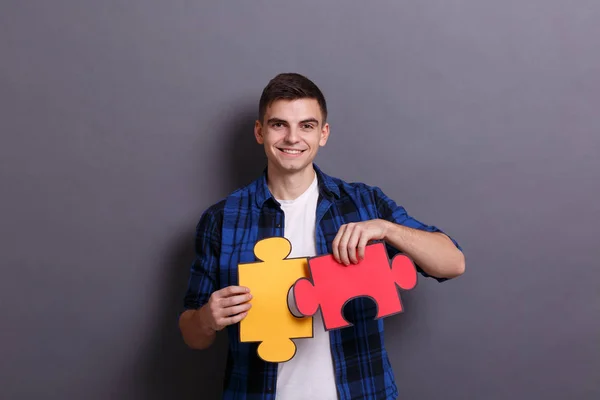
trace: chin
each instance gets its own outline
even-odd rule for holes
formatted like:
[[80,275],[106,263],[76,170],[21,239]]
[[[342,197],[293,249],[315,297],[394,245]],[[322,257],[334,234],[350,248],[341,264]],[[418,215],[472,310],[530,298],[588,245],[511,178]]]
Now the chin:
[[309,165],[310,165],[310,162],[307,163],[305,160],[287,161],[280,161],[278,160],[275,164],[277,169],[288,172],[296,172],[300,171],[304,169]]
[[283,170],[293,172],[301,170],[305,168],[305,165],[295,164],[280,164],[280,169]]

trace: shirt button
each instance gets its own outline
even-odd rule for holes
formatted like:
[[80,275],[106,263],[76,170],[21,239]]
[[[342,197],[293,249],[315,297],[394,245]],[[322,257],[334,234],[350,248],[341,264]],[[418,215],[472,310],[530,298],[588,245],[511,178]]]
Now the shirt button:
[[281,228],[281,224],[277,224],[276,226],[277,228]]

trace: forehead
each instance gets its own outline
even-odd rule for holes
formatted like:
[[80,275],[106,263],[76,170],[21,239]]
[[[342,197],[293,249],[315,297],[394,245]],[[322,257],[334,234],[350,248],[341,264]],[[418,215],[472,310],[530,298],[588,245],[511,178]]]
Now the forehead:
[[265,120],[272,118],[277,118],[292,122],[305,120],[310,118],[314,118],[321,122],[322,118],[322,115],[317,99],[303,98],[302,99],[288,100],[276,100],[269,105],[266,109],[265,116]]

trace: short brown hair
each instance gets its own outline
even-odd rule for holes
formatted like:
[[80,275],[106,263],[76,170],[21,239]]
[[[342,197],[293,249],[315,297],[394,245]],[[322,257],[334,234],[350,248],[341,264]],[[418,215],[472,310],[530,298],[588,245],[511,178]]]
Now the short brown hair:
[[271,79],[263,91],[259,103],[259,121],[263,121],[267,107],[273,102],[277,100],[294,100],[304,98],[316,99],[320,107],[323,118],[322,124],[326,122],[327,116],[327,107],[325,98],[323,94],[316,84],[306,77],[297,73],[281,73]]

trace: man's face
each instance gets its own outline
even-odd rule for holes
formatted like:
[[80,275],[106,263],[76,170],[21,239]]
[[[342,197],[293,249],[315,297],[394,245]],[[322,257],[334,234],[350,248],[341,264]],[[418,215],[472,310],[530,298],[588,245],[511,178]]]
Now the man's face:
[[266,110],[263,121],[256,121],[255,128],[255,136],[258,143],[264,145],[265,151],[270,168],[282,173],[291,173],[298,172],[310,166],[316,155],[319,147],[326,144],[329,134],[329,124],[323,124],[322,114],[317,99],[298,99],[296,100],[278,100],[272,103]]

